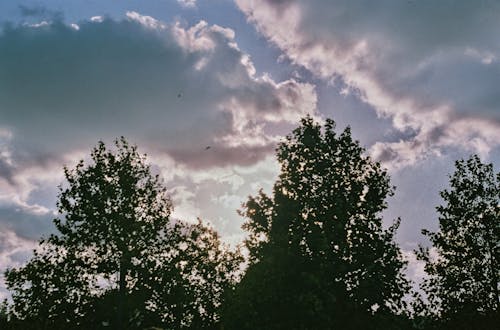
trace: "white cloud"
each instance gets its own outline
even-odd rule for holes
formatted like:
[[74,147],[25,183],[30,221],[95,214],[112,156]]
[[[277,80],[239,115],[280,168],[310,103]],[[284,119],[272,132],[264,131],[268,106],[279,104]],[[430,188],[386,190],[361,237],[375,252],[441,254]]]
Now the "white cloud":
[[166,28],[166,26],[160,21],[150,16],[144,15],[142,15],[136,12],[132,11],[128,11],[127,13],[126,11],[126,17],[133,21],[137,22],[142,25],[153,30],[161,30]]
[[177,0],[178,3],[183,7],[190,8],[192,8],[196,7],[196,0]]
[[95,22],[100,23],[104,21],[104,17],[100,16],[92,16],[90,19],[91,22]]
[[491,52],[487,51],[480,51],[474,48],[469,48],[469,47],[465,50],[464,54],[476,59],[477,59],[482,63],[486,65],[492,64],[493,62],[497,61],[497,57]]
[[[425,267],[425,263],[422,261],[417,259],[416,255],[414,250],[402,250],[402,254],[404,259],[409,263],[406,270],[406,274],[411,281],[412,281],[416,288],[418,288],[418,284],[426,277]],[[414,247],[417,248],[417,246]]]
[[1,230],[0,235],[0,301],[10,296],[4,285],[4,270],[8,268],[18,267],[24,263],[28,259],[36,245],[34,241],[22,238],[16,235],[15,232],[8,230]]
[[263,160],[249,166],[245,165],[236,165],[198,169],[190,168],[183,164],[176,162],[166,155],[156,154],[149,158],[154,165],[153,170],[162,177],[172,197],[174,208],[173,216],[188,221],[194,221],[199,217],[213,224],[224,239],[242,238],[243,234],[241,226],[244,220],[236,212],[247,199],[249,195],[255,195],[261,187],[268,193],[270,192],[279,172],[279,166],[274,156],[270,155]]
[[237,0],[237,4],[259,31],[275,44],[295,63],[304,67],[325,80],[342,79],[352,93],[356,92],[360,99],[374,107],[379,116],[392,118],[394,127],[402,132],[413,131],[404,140],[380,143],[372,148],[375,155],[391,156],[391,160],[396,167],[406,166],[449,147],[460,147],[483,153],[498,145],[500,140],[500,116],[497,86],[500,82],[500,66],[496,59],[500,51],[500,44],[493,31],[500,28],[500,23],[496,18],[500,12],[500,6],[492,2],[481,3],[442,1],[431,6],[428,2],[357,1],[287,0],[282,1],[260,0],[249,1]]
[[48,25],[52,24],[47,21],[42,21],[38,23],[28,24],[24,25],[26,26],[34,28],[40,28],[50,26]]

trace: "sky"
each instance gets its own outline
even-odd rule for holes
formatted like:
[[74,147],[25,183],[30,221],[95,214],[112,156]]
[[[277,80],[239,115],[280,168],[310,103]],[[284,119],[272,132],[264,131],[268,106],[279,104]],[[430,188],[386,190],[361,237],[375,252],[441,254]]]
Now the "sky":
[[[445,188],[455,160],[477,153],[487,163],[500,164],[500,2],[492,0],[463,1],[397,0],[88,0],[6,0],[0,2],[0,272],[25,263],[39,238],[54,231],[58,185],[64,182],[63,166],[73,167],[79,159],[85,158],[100,139],[108,143],[122,135],[146,154],[154,172],[160,174],[172,197],[175,217],[193,222],[199,216],[214,226],[226,241],[236,245],[244,236],[237,211],[249,195],[256,194],[260,188],[270,191],[280,169],[273,155],[278,142],[298,124],[300,118],[309,113],[319,121],[333,117],[339,130],[349,125],[355,138],[366,148],[366,153],[387,168],[396,191],[384,216],[386,226],[399,216],[402,222],[396,238],[409,262],[408,275],[416,281],[423,275],[422,265],[416,262],[411,250],[427,242],[420,232],[421,228],[438,229],[438,217],[434,208],[441,203],[439,191]],[[0,299],[9,296],[0,274]]]

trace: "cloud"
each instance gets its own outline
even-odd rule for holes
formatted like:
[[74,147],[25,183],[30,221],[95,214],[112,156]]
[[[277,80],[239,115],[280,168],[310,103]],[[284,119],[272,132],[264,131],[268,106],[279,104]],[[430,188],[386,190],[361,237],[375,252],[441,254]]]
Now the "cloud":
[[0,227],[1,231],[12,231],[21,238],[33,240],[39,239],[43,235],[50,233],[54,229],[52,222],[54,215],[52,212],[45,208],[38,205],[27,205],[12,203],[2,203],[0,206]]
[[53,16],[54,12],[52,12],[48,10],[44,7],[40,5],[30,6],[26,6],[21,4],[21,5],[17,6],[22,16],[27,17],[42,17],[47,15],[48,14]]
[[[10,145],[12,166],[19,168],[36,158],[36,162],[52,160],[74,150],[87,150],[99,139],[109,140],[117,136],[124,135],[140,145],[147,145],[150,151],[167,153],[176,160],[195,168],[255,163],[273,152],[277,137],[266,131],[267,124],[293,124],[306,113],[314,113],[316,105],[316,94],[313,86],[293,79],[277,82],[265,75],[258,75],[249,56],[237,47],[234,30],[201,22],[188,28],[179,23],[170,24],[133,12],[128,12],[125,19],[117,21],[101,17],[78,22],[78,29],[56,20],[43,25],[6,25],[0,35],[0,110],[0,129],[11,132]],[[0,157],[1,168],[5,178],[11,177],[5,158]],[[213,148],[205,151],[206,145]]]
[[395,128],[404,133],[410,132],[405,140],[381,142],[373,147],[373,154],[381,160],[391,160],[395,168],[412,164],[452,146],[485,154],[500,143],[500,100],[497,87],[500,83],[500,64],[497,60],[500,50],[500,42],[493,31],[498,30],[500,23],[496,18],[500,12],[500,5],[492,1],[470,2],[442,1],[435,3],[424,1],[398,2],[380,1],[258,0],[253,1],[237,0],[237,4],[259,31],[282,50],[291,61],[306,68],[318,77],[330,81],[339,79],[362,100],[374,107],[379,116],[391,118]]
[[18,267],[28,260],[36,246],[35,242],[31,240],[20,237],[10,230],[1,229],[0,232],[0,301],[11,296],[6,289],[4,283],[4,271],[8,268]]
[[152,171],[162,177],[173,202],[173,209],[172,217],[181,219],[185,221],[195,221],[200,218],[211,223],[218,231],[226,241],[236,244],[241,242],[245,234],[241,228],[244,219],[236,213],[243,202],[247,201],[248,196],[256,194],[261,187],[266,193],[270,193],[279,172],[279,164],[273,155],[269,155],[262,160],[252,165],[235,165],[220,167],[193,169],[165,154],[153,154],[148,158],[153,165]]
[[[175,22],[171,24],[134,12],[128,12],[121,21],[99,16],[67,25],[57,17],[34,23],[17,25],[5,24],[0,33],[0,221],[0,271],[11,265],[16,265],[16,253],[24,254],[26,244],[54,230],[52,223],[58,184],[63,181],[62,165],[73,167],[76,160],[84,158],[100,138],[108,142],[123,134],[130,142],[138,144],[140,152],[147,152],[154,167],[163,177],[175,204],[174,216],[190,221],[199,216],[214,223],[234,240],[241,237],[240,221],[228,221],[227,214],[236,219],[235,205],[238,199],[255,192],[254,186],[263,178],[271,183],[277,172],[269,163],[279,137],[272,129],[294,126],[303,114],[316,112],[316,93],[313,85],[293,79],[275,81],[266,74],[258,74],[249,55],[238,47],[234,30],[201,21],[191,27]],[[42,13],[26,12],[34,16]],[[26,252],[24,260],[31,254]]]
[[178,3],[183,7],[190,8],[192,8],[196,7],[196,0],[177,0]]

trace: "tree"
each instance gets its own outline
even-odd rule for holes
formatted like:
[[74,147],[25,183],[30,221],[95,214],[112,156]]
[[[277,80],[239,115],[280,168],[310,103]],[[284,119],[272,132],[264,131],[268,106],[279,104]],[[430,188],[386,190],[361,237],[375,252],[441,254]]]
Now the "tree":
[[384,231],[380,214],[386,207],[385,198],[393,193],[386,171],[364,154],[364,150],[357,141],[353,141],[348,127],[339,137],[335,132],[335,123],[328,119],[323,129],[308,116],[277,148],[277,158],[281,165],[281,172],[270,197],[261,190],[257,196],[249,197],[240,214],[247,218],[243,227],[249,235],[245,242],[249,252],[249,267],[241,282],[235,289],[225,310],[223,320],[227,329],[337,329],[384,328],[395,321],[392,314],[404,308],[403,295],[408,291],[408,284],[402,273],[405,263],[393,238],[400,220]]
[[9,318],[8,303],[6,299],[0,303],[0,329],[8,329],[9,325]]
[[467,160],[460,160],[455,163],[456,170],[450,177],[450,188],[439,192],[445,203],[437,207],[439,215],[439,232],[423,230],[423,234],[429,237],[433,247],[433,257],[429,248],[421,247],[416,256],[425,262],[425,270],[430,277],[423,282],[422,288],[428,295],[428,309],[435,312],[435,317],[440,319],[440,323],[451,329],[490,329],[500,322],[499,305],[500,216],[500,172],[495,175],[492,164],[483,164],[478,156],[474,155]]
[[32,258],[24,267],[6,271],[6,284],[12,292],[14,317],[37,329],[98,328],[141,329],[147,326],[164,326],[170,328],[211,328],[218,322],[218,312],[223,292],[235,281],[234,272],[239,262],[239,252],[231,252],[221,242],[216,232],[202,223],[190,224],[170,219],[172,205],[158,174],[153,177],[143,155],[139,155],[135,146],[131,146],[122,138],[115,141],[116,151],[110,150],[101,141],[91,154],[91,164],[86,166],[82,159],[74,170],[64,169],[67,185],[61,188],[57,205],[60,217],[53,220],[58,233],[40,241],[40,246]]

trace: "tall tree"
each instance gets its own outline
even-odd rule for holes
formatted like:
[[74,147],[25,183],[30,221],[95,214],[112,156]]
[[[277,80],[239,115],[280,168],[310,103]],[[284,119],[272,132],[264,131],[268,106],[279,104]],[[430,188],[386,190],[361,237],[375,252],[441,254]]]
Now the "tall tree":
[[450,177],[450,188],[439,192],[445,204],[436,207],[439,214],[439,232],[422,231],[432,242],[432,249],[421,247],[417,254],[420,260],[425,261],[425,270],[430,277],[423,282],[422,288],[428,295],[428,307],[443,324],[451,329],[486,329],[500,322],[499,268],[500,254],[500,173],[494,174],[493,164],[483,164],[476,154],[465,160],[455,162],[456,170]]
[[353,141],[349,128],[339,135],[335,134],[335,123],[328,119],[323,128],[308,116],[277,148],[277,158],[281,165],[281,172],[270,197],[261,191],[245,203],[241,214],[248,219],[243,226],[249,235],[245,243],[249,251],[249,269],[234,292],[224,314],[225,328],[236,329],[333,329],[385,328],[384,319],[389,320],[391,315],[404,307],[403,296],[408,289],[408,284],[402,273],[405,263],[393,238],[400,220],[384,231],[380,214],[386,207],[386,199],[393,191],[386,171],[364,154],[364,150],[357,141]]
[[90,164],[86,166],[82,159],[74,170],[64,169],[67,184],[61,188],[57,206],[60,216],[54,220],[58,233],[41,242],[32,259],[23,268],[6,271],[6,283],[12,291],[14,316],[37,329],[74,328],[97,328],[141,329],[147,326],[158,325],[170,328],[211,328],[218,322],[218,311],[224,290],[234,282],[234,271],[239,261],[239,254],[228,250],[221,242],[216,232],[201,223],[189,224],[170,219],[172,205],[158,174],[153,177],[144,157],[122,138],[115,142],[116,150],[109,150],[102,141],[92,151]]

